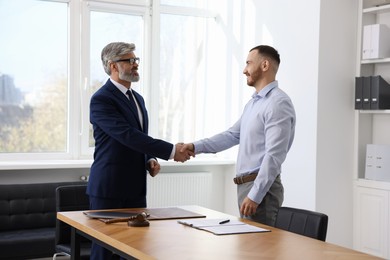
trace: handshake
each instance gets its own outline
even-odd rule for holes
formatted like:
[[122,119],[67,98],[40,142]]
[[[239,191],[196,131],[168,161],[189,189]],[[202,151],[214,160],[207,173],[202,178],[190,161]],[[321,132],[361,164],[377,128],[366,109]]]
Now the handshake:
[[175,150],[174,161],[179,162],[184,162],[188,160],[192,157],[195,157],[195,153],[194,144],[192,143],[186,143],[188,144],[181,143],[177,143],[175,146]]

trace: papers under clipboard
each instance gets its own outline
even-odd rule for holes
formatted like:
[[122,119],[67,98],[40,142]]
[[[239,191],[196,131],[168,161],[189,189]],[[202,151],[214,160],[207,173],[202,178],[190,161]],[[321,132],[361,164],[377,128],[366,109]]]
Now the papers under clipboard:
[[194,228],[207,231],[217,235],[240,234],[247,233],[270,232],[270,230],[247,224],[237,220],[231,220],[227,221],[226,219],[209,219],[193,219],[179,220],[178,223]]

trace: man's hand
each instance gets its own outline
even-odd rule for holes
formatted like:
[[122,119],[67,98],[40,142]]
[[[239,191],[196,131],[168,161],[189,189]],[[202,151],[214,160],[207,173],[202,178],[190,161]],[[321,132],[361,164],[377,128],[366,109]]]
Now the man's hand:
[[259,204],[253,201],[247,197],[243,200],[242,204],[240,208],[240,213],[244,216],[249,216],[254,215]]
[[187,147],[186,145],[182,143],[179,143],[175,145],[175,153],[174,160],[178,162],[184,162],[190,159],[192,155],[194,157],[195,155],[193,150],[187,149]]
[[157,160],[151,159],[153,160],[149,160],[148,164],[148,168],[147,166],[150,175],[153,177],[155,177],[159,172],[161,168],[159,162],[155,161]]
[[[182,143],[181,153],[182,152],[186,151],[184,150],[190,151],[194,153],[195,148],[193,143],[185,143],[187,144]],[[195,157],[195,153],[193,156]]]

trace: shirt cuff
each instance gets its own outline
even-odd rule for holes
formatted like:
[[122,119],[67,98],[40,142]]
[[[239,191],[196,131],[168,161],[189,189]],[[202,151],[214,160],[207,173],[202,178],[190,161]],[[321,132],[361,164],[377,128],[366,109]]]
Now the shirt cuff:
[[195,141],[197,142],[193,142],[194,148],[194,152],[195,154],[202,153],[204,150],[204,146],[202,142],[200,141]]
[[261,203],[263,199],[265,194],[263,194],[259,192],[257,192],[252,186],[252,188],[248,194],[247,197],[251,200],[259,204]]
[[176,148],[176,147],[174,144],[169,158],[170,159],[174,159]]
[[148,163],[153,160],[156,161],[158,160],[155,158],[151,158],[146,162]]

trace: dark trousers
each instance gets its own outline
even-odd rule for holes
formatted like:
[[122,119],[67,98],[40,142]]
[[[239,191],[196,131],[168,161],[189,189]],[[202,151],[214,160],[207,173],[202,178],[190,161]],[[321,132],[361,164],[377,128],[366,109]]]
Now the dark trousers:
[[[258,206],[254,215],[244,218],[247,218],[260,223],[272,226],[274,226],[276,219],[277,213],[283,202],[284,198],[284,188],[281,182],[280,175],[278,175],[268,191],[262,201]],[[239,208],[252,187],[254,182],[253,181],[238,185],[237,186],[237,191]],[[241,215],[242,218],[245,217]]]
[[[90,208],[91,210],[102,209],[108,209],[131,208],[146,208],[146,199],[139,201],[130,200],[114,199],[109,199],[89,196]],[[91,253],[90,260],[101,260],[122,259],[119,256],[101,246],[96,243],[92,243]]]

